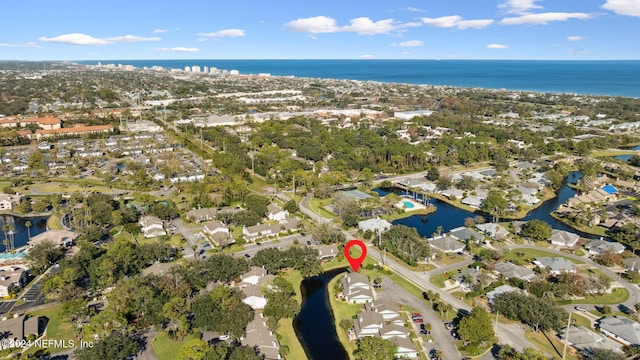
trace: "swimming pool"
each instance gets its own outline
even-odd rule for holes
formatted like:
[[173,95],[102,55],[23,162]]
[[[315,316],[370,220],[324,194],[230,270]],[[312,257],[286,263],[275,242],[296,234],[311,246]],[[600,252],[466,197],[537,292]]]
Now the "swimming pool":
[[405,207],[405,208],[410,209],[414,208],[415,206],[412,202],[408,201],[404,201],[402,202]]

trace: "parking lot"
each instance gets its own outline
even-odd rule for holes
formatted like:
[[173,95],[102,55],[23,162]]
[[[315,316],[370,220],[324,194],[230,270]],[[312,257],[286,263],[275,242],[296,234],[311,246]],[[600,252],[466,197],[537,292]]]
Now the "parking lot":
[[9,312],[15,302],[14,300],[11,300],[7,301],[1,301],[0,304],[0,314],[5,314]]

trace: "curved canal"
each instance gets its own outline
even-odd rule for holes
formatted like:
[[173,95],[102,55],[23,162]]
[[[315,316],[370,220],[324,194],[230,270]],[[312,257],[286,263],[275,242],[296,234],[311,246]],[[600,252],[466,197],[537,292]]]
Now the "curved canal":
[[[435,199],[428,200],[436,207],[436,212],[425,215],[415,215],[393,221],[393,225],[400,224],[415,228],[422,237],[431,237],[438,227],[442,226],[444,232],[462,226],[465,218],[483,214],[479,213],[475,213],[460,209],[445,202]],[[527,214],[522,220],[525,221],[536,219],[544,221],[550,224],[552,228],[556,229],[569,231],[578,234],[582,237],[596,239],[600,237],[579,231],[553,218],[550,213],[556,210],[558,206],[576,194],[576,191],[567,185],[569,183],[575,183],[581,178],[581,172],[575,171],[570,173],[557,193],[555,197],[546,201],[541,205]],[[381,196],[386,196],[391,190],[401,195],[403,191],[399,189],[390,189],[390,191],[379,189],[374,190]],[[423,198],[419,194],[418,199]]]
[[334,323],[334,317],[330,305],[328,295],[328,283],[336,276],[346,271],[346,268],[340,268],[325,272],[317,276],[304,279],[301,284],[302,298],[303,298],[300,312],[294,320],[294,326],[297,336],[305,350],[309,359],[321,359],[344,360],[348,360],[348,355],[342,344],[339,341]]

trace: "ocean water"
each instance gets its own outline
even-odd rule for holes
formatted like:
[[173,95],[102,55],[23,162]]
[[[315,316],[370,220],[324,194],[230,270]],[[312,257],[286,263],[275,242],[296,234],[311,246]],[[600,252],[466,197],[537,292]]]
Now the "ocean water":
[[[604,95],[640,98],[640,60],[620,61],[568,61],[500,60],[205,60],[103,60],[102,63],[128,64],[139,68],[157,65],[168,69],[196,65],[228,70],[234,69],[243,74],[267,73],[279,76],[291,76],[311,78],[327,78],[417,84],[516,90],[543,92]],[[85,64],[97,64],[100,60],[78,62]]]

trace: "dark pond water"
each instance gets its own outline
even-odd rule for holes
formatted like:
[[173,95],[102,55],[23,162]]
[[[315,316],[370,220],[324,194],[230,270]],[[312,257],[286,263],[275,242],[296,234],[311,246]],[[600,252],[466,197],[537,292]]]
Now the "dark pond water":
[[[26,221],[30,221],[32,225],[29,229],[32,237],[46,231],[46,217],[26,218],[16,217],[9,215],[0,215],[0,228],[9,223],[15,227],[14,234],[14,246],[18,248],[27,244],[29,238],[27,228],[25,225]],[[1,243],[5,238],[4,231],[0,230],[0,251],[5,251],[5,246]]]
[[[415,227],[420,235],[426,237],[431,237],[438,227],[442,226],[445,232],[457,227],[463,226],[465,218],[484,214],[469,212],[455,207],[445,202],[435,199],[429,201],[436,206],[436,212],[428,215],[417,215],[393,221],[393,224],[401,224],[410,227]],[[556,197],[545,202],[537,208],[529,212],[523,220],[526,221],[534,219],[538,219],[547,222],[555,229],[564,230],[576,233],[583,237],[596,239],[600,237],[578,231],[551,217],[550,213],[569,198],[573,197],[576,192],[575,190],[567,186],[567,183],[574,183],[578,181],[581,176],[581,172],[571,172],[558,192]],[[400,189],[374,189],[380,196],[384,196],[388,194],[390,190],[402,195],[406,193]]]
[[[621,160],[626,162],[633,156],[631,155],[617,155],[619,156],[614,156],[613,158]],[[624,150],[640,150],[640,146],[634,146],[636,147],[627,148]]]
[[334,317],[329,303],[327,286],[331,279],[340,274],[346,271],[346,268],[340,268],[323,273],[319,276],[307,278],[302,281],[301,286],[302,295],[303,299],[300,312],[294,321],[294,326],[297,336],[305,350],[306,353],[310,360],[317,359],[348,360],[348,354],[338,339],[336,329],[334,325]]

